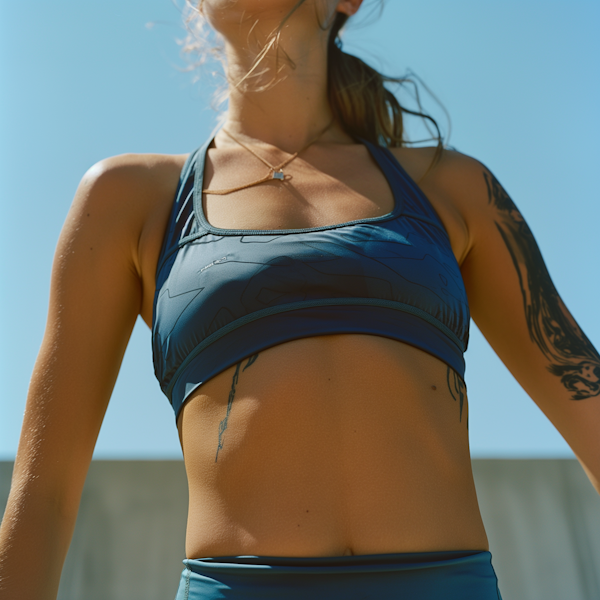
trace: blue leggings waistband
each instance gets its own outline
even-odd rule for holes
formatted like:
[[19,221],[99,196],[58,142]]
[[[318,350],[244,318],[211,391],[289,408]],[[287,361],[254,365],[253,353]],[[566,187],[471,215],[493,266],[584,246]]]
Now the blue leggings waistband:
[[383,600],[387,599],[426,600],[501,600],[497,579],[491,561],[491,554],[486,551],[454,551],[442,552],[387,554],[332,557],[286,557],[242,556],[220,557],[183,560],[186,567],[182,574],[176,600],[258,599],[313,600]]

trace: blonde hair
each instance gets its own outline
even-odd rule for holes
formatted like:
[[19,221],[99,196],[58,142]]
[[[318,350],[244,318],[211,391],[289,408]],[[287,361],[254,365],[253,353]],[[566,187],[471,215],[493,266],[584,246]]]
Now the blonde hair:
[[[337,12],[332,24],[321,27],[330,27],[327,58],[328,62],[328,97],[333,112],[343,129],[354,138],[362,138],[381,146],[400,147],[414,143],[407,139],[404,124],[404,115],[408,114],[420,117],[435,128],[430,139],[437,141],[437,149],[430,169],[440,157],[443,147],[443,140],[437,121],[422,111],[415,76],[391,77],[382,74],[359,58],[342,51],[341,32],[350,17],[346,14]],[[185,18],[188,34],[183,43],[183,52],[194,57],[192,64],[194,68],[200,66],[210,57],[223,61],[223,45],[219,35],[210,35],[207,31],[207,24],[201,9],[203,1],[186,0]],[[276,57],[275,70],[270,81],[262,89],[274,84],[282,68],[279,62],[279,40],[283,26],[306,0],[298,0],[295,6],[284,18],[276,29],[271,33],[249,72],[239,84],[249,85],[251,78],[263,75],[265,71],[259,71],[259,66],[270,51],[274,48]],[[387,88],[385,84],[412,85],[418,110],[411,110],[402,106],[396,96]],[[294,64],[290,57],[284,53],[284,63],[294,69]],[[228,96],[222,90],[218,100],[223,100]]]

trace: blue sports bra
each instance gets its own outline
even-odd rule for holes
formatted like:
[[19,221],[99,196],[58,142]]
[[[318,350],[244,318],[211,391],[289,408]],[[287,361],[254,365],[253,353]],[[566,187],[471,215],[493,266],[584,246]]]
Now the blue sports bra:
[[235,230],[212,227],[206,220],[201,203],[205,157],[213,138],[189,156],[182,172],[157,267],[152,336],[155,373],[177,416],[186,399],[204,382],[243,359],[269,347],[298,338],[339,333],[358,333],[384,336],[413,345],[444,361],[463,378],[465,367],[463,354],[467,346],[470,316],[463,280],[446,232],[428,200],[388,149],[361,140],[381,169],[393,191],[395,203],[393,211],[385,215],[314,228],[279,230]]

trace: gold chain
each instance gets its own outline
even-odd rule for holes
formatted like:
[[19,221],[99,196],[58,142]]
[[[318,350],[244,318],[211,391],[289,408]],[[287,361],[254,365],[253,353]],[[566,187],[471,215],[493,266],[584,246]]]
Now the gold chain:
[[213,190],[203,189],[202,192],[206,194],[217,195],[224,195],[261,184],[271,180],[280,181],[285,181],[285,175],[282,169],[286,166],[298,156],[302,152],[317,141],[333,124],[333,119],[319,134],[301,149],[293,154],[277,166],[273,165],[259,155],[251,148],[243,143],[223,127],[222,131],[237,143],[252,154],[270,169],[269,174],[258,180],[232,188],[220,190]]

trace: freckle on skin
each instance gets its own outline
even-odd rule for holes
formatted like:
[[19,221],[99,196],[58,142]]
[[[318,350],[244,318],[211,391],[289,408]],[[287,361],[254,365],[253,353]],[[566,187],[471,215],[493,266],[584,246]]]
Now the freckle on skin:
[[436,389],[437,391],[437,388],[434,384],[433,386],[432,384],[431,389],[435,391]]

